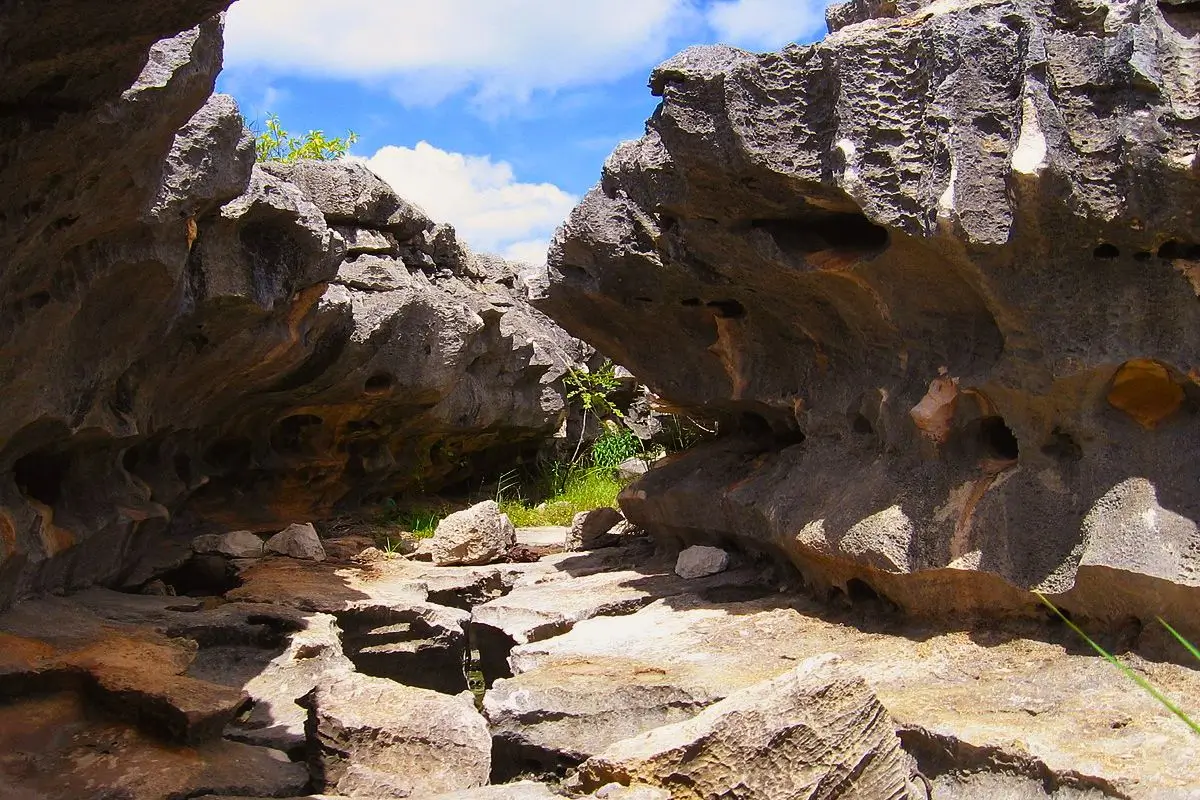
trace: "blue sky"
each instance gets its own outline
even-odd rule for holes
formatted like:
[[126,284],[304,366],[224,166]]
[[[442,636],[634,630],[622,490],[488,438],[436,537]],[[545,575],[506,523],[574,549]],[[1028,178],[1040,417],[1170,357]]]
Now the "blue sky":
[[824,0],[338,0],[237,0],[228,13],[226,63],[218,88],[235,96],[251,121],[275,112],[293,133],[317,128],[335,136],[352,129],[361,136],[352,153],[363,158],[404,196],[424,207],[436,220],[450,222],[473,248],[531,261],[542,260],[549,237],[581,195],[597,181],[603,161],[620,140],[638,137],[656,104],[645,83],[653,66],[689,45],[720,42],[754,50],[776,49],[790,42],[810,43],[824,35]]

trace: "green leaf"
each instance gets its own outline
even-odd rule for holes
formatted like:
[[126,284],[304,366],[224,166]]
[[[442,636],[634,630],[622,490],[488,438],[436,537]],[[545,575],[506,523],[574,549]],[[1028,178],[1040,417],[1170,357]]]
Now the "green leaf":
[[1157,617],[1158,622],[1165,627],[1179,643],[1185,647],[1197,660],[1200,660],[1200,650],[1191,643],[1180,634],[1170,625],[1160,617]]
[[1047,598],[1041,592],[1032,592],[1071,629],[1099,654],[1118,669],[1192,729],[1193,733],[1200,735],[1200,724],[1196,723],[1180,708],[1143,677],[1112,655],[1094,641]]

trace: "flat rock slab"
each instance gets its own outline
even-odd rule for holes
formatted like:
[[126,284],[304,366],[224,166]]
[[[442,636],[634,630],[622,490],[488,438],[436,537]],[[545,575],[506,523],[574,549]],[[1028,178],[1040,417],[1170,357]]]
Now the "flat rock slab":
[[537,527],[516,528],[516,542],[517,546],[536,547],[557,547],[561,548],[565,545],[570,528],[563,526],[541,526]]
[[291,762],[279,751],[218,739],[193,747],[179,747],[148,736],[124,722],[93,721],[78,696],[69,693],[31,699],[0,707],[0,797],[4,800],[77,800],[81,798],[118,797],[128,800],[161,800],[168,797],[192,797],[203,794],[246,795],[258,797],[279,797],[303,793],[310,779],[303,764]]
[[[679,595],[655,601],[631,615],[580,620],[567,634],[514,648],[510,658],[515,677],[497,681],[485,699],[485,710],[507,758],[520,765],[562,768],[594,755],[622,739],[684,719],[733,692],[792,669],[800,661],[826,652],[837,653],[867,681],[899,726],[907,749],[932,764],[948,749],[986,769],[999,763],[1015,764],[1030,776],[1045,775],[1050,784],[1086,789],[1111,787],[1132,797],[1186,797],[1200,793],[1200,782],[1193,770],[1194,745],[1186,728],[1109,664],[1076,648],[1028,638],[1035,630],[948,632],[893,626],[874,619],[875,631],[861,631],[862,619],[835,617],[805,598],[792,595],[716,605],[697,596]],[[1171,697],[1200,698],[1200,673],[1180,666],[1140,662],[1137,668]]]

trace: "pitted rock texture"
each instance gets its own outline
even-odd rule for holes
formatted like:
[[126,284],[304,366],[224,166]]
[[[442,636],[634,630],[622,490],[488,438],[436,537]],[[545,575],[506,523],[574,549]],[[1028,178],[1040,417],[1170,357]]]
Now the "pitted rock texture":
[[193,2],[169,11],[135,3],[79,26],[77,3],[55,0],[32,22],[23,6],[0,11],[7,114],[0,122],[0,240],[0,378],[7,396],[0,414],[0,607],[43,590],[129,583],[136,559],[173,533],[264,531],[416,487],[432,491],[535,449],[560,426],[564,406],[559,378],[583,348],[523,301],[515,264],[469,252],[446,225],[436,225],[361,164],[350,162],[255,166],[253,142],[231,97],[210,95],[221,64],[221,18],[225,2]]
[[1190,454],[1200,432],[1200,215],[1200,13],[1193,4],[955,0],[924,5],[857,1],[830,12],[835,32],[818,44],[759,56],[726,47],[691,48],[654,70],[650,86],[663,99],[640,141],[623,143],[555,239],[544,283],[532,285],[541,308],[686,411],[724,418],[723,431],[737,435],[651,470],[621,502],[631,523],[686,544],[731,542],[786,555],[820,591],[881,593],[910,611],[929,614],[1037,612],[1028,589],[1042,589],[1080,617],[1113,623],[1162,615],[1191,626],[1200,605],[1200,471]]

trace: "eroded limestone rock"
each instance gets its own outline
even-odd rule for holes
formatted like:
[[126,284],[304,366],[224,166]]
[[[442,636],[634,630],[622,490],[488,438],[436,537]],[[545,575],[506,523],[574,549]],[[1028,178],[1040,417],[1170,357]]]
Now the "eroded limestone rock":
[[470,508],[450,514],[439,523],[434,535],[427,543],[435,565],[444,566],[463,565],[472,566],[489,564],[502,558],[516,543],[515,529],[508,517],[502,513],[495,501],[485,501]]
[[318,686],[304,701],[309,710],[309,763],[315,782],[327,792],[351,797],[400,798],[427,796],[485,785],[490,774],[491,740],[486,723],[470,700],[406,686],[383,679],[354,674],[330,684]]
[[758,55],[722,46],[690,48],[653,71],[650,88],[663,100],[641,140],[622,144],[554,240],[544,281],[529,282],[542,308],[684,411],[720,416],[726,440],[656,466],[621,501],[630,521],[678,544],[730,542],[786,555],[820,593],[875,592],[914,614],[1040,614],[1027,589],[1038,589],[1097,628],[1163,616],[1193,627],[1200,608],[1200,472],[1189,452],[1200,433],[1200,384],[1196,382],[1200,319],[1194,275],[1200,248],[1200,174],[1197,170],[1200,28],[1189,4],[853,0],[829,11],[831,34],[821,43]]
[[776,678],[735,693],[708,708],[690,720],[660,728],[614,744],[582,765],[571,784],[587,792],[615,782],[626,785],[640,783],[671,790],[672,796],[704,798],[736,795],[752,800],[782,800],[798,797],[847,798],[878,798],[882,800],[908,800],[911,765],[886,711],[862,679],[837,665],[837,658],[817,656]]

